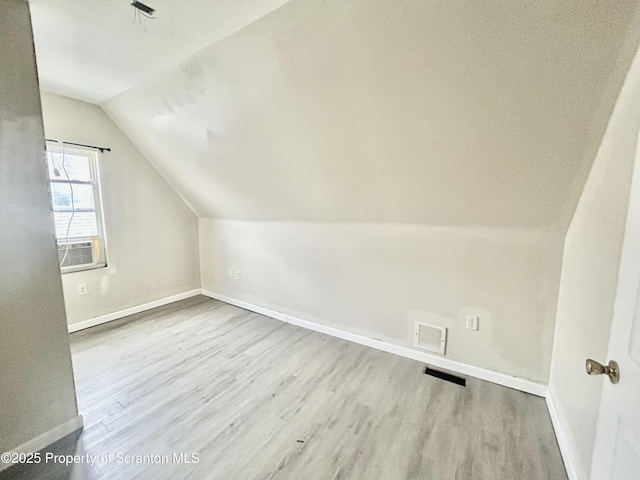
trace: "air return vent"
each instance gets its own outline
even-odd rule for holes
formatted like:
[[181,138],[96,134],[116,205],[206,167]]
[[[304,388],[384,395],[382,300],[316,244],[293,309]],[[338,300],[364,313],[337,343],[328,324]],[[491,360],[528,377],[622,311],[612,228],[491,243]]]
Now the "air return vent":
[[446,339],[447,331],[446,327],[443,327],[417,322],[415,324],[414,346],[425,350],[441,354],[445,354]]

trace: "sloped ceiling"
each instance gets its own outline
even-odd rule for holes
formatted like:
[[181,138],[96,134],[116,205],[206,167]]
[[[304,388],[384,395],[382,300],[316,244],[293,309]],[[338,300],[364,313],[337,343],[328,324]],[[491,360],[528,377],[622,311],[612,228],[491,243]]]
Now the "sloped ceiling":
[[153,75],[242,28],[288,1],[283,0],[142,0],[142,2],[156,9],[155,18],[135,17],[130,0],[29,0],[35,39],[41,87],[45,90],[98,104],[136,85]]
[[201,216],[232,219],[338,222],[398,222],[443,225],[475,225],[495,227],[537,227],[567,223],[576,197],[575,192],[590,165],[630,59],[629,32],[637,13],[636,2],[555,1],[509,2],[482,1],[294,0],[156,74],[152,65],[135,76],[149,78],[103,103],[104,109]]

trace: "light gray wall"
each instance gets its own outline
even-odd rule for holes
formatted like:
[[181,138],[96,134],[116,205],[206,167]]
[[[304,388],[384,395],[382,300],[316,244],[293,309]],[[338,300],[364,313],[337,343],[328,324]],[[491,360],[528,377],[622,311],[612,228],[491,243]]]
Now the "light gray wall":
[[0,290],[0,452],[8,451],[75,417],[77,410],[61,282],[54,237],[44,157],[44,136],[28,6],[23,0],[0,0]]
[[[111,151],[100,155],[100,170],[107,244],[108,268],[62,274],[68,323],[74,323],[192,290],[200,287],[197,218],[184,202],[98,106],[45,92],[41,92],[45,134],[47,138],[78,143],[110,147]],[[89,295],[78,296],[78,283],[87,283]]]
[[632,170],[637,153],[638,135],[640,131],[640,58],[636,57],[618,100],[566,237],[563,259],[549,388],[560,417],[561,423],[580,478],[589,478],[600,400],[604,378],[586,376],[584,364],[588,357],[606,364],[609,333],[613,312],[629,196]]

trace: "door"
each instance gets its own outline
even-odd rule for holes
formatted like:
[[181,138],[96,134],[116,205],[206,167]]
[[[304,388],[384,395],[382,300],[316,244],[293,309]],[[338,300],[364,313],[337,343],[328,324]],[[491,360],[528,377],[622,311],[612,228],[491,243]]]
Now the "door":
[[603,363],[613,360],[618,363],[619,381],[616,385],[603,376],[604,386],[600,408],[597,431],[592,460],[591,480],[633,480],[640,479],[640,161],[637,151],[636,156],[617,289],[607,359],[596,359]]

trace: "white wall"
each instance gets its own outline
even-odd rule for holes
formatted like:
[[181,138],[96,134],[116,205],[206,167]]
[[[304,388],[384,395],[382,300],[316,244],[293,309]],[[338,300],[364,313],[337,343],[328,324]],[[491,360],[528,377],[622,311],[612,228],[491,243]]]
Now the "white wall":
[[[562,244],[561,235],[527,230],[463,228],[389,224],[369,224],[347,225],[289,222],[246,222],[200,219],[200,240],[203,288],[312,321],[402,345],[412,345],[414,321],[424,321],[448,327],[450,337],[447,358],[546,384],[550,358]],[[464,329],[467,313],[480,314],[480,330],[476,332]],[[241,271],[241,281],[228,278],[229,268]]]
[[0,452],[9,451],[75,418],[77,411],[62,290],[53,230],[44,159],[44,138],[28,5],[24,0],[1,0],[0,5],[0,309]]
[[104,103],[103,108],[194,207],[201,217],[253,221],[283,221],[351,223],[364,222],[508,228],[537,228],[559,223],[566,230],[628,65],[619,73],[615,62],[639,4],[634,0],[621,0],[615,3],[542,0],[531,2],[498,2],[491,0],[371,1],[301,0],[290,2],[235,33],[207,47]]
[[[199,287],[198,230],[197,218],[176,193],[104,113],[100,107],[42,91],[42,105],[46,138],[85,144],[110,147],[112,150],[101,155],[100,164],[109,267],[62,275],[68,321],[70,324],[188,291]],[[79,296],[77,290],[78,283],[87,283],[89,295]]]
[[[448,358],[546,384],[548,378],[564,237],[635,48],[629,44],[638,4],[626,1],[611,5],[549,0],[524,4],[504,2],[291,2],[246,28],[107,102],[104,108],[172,179],[200,214],[200,251],[203,288],[306,319],[401,344],[408,344],[415,319],[450,327]],[[465,313],[480,314],[480,331],[470,332],[464,329]],[[170,157],[188,151],[188,161],[178,169]],[[242,270],[241,282],[227,278],[228,267]]]
[[601,394],[604,378],[587,376],[584,365],[588,357],[606,364],[610,324],[612,319],[629,196],[631,178],[640,128],[640,58],[636,58],[619,97],[566,237],[563,259],[550,380],[550,391],[559,414],[563,431],[578,474],[583,479],[589,478]]
[[[638,86],[627,86],[614,113],[562,248],[566,228],[601,139],[636,37],[637,2],[597,3],[546,0],[526,3],[466,2],[315,2],[299,0],[288,4],[238,32],[110,100],[102,107],[202,216],[199,221],[98,107],[43,93],[47,137],[113,147],[103,166],[110,268],[63,276],[69,320],[73,323],[200,286],[206,289],[315,321],[400,344],[408,344],[414,319],[450,327],[449,358],[540,382],[548,378],[555,317],[557,313],[551,387],[580,474],[588,474],[600,383],[582,373],[584,357],[603,358],[615,287],[630,168],[639,122],[635,109]],[[465,313],[480,314],[480,332],[468,332],[462,327]],[[89,283],[90,296],[77,297],[76,283]],[[241,281],[227,278],[228,268],[242,271]]]
[[[226,295],[399,344],[407,344],[414,319],[450,327],[449,358],[540,382],[547,382],[556,312],[563,325],[558,327],[559,348],[574,352],[554,366],[560,412],[579,412],[571,403],[585,383],[568,388],[580,352],[567,346],[577,325],[572,296],[586,289],[580,282],[607,282],[612,276],[620,205],[585,206],[590,191],[621,191],[595,169],[567,238],[561,303],[557,302],[564,238],[637,43],[637,2],[629,0],[610,4],[546,0],[528,3],[464,2],[318,2],[294,1],[103,104],[105,111],[200,213],[201,286]],[[106,301],[147,289],[145,298],[118,303],[118,308],[149,300],[159,286],[153,282],[177,268],[175,264],[117,285],[121,294],[99,295],[100,309],[90,308],[97,300],[75,295],[75,275],[64,279],[74,321],[116,309]],[[94,136],[103,130],[83,121],[51,133],[44,101],[47,135],[113,147],[118,141]],[[592,277],[579,270],[595,254],[602,257],[602,271]],[[137,260],[119,253],[113,259],[119,273],[108,277],[114,291],[123,265]],[[463,329],[464,314],[477,312],[481,318],[478,333]],[[588,447],[589,427],[578,426],[574,436]],[[85,274],[95,295],[102,272]],[[84,105],[81,110],[94,112],[110,130],[114,128],[96,107]],[[605,299],[590,311],[606,311],[609,293],[597,287]],[[227,278],[228,267],[243,271],[240,282]],[[148,236],[128,252],[144,252]],[[607,248],[597,248],[600,229],[606,236]],[[118,227],[108,225],[110,245]],[[132,175],[112,174],[120,182]]]

